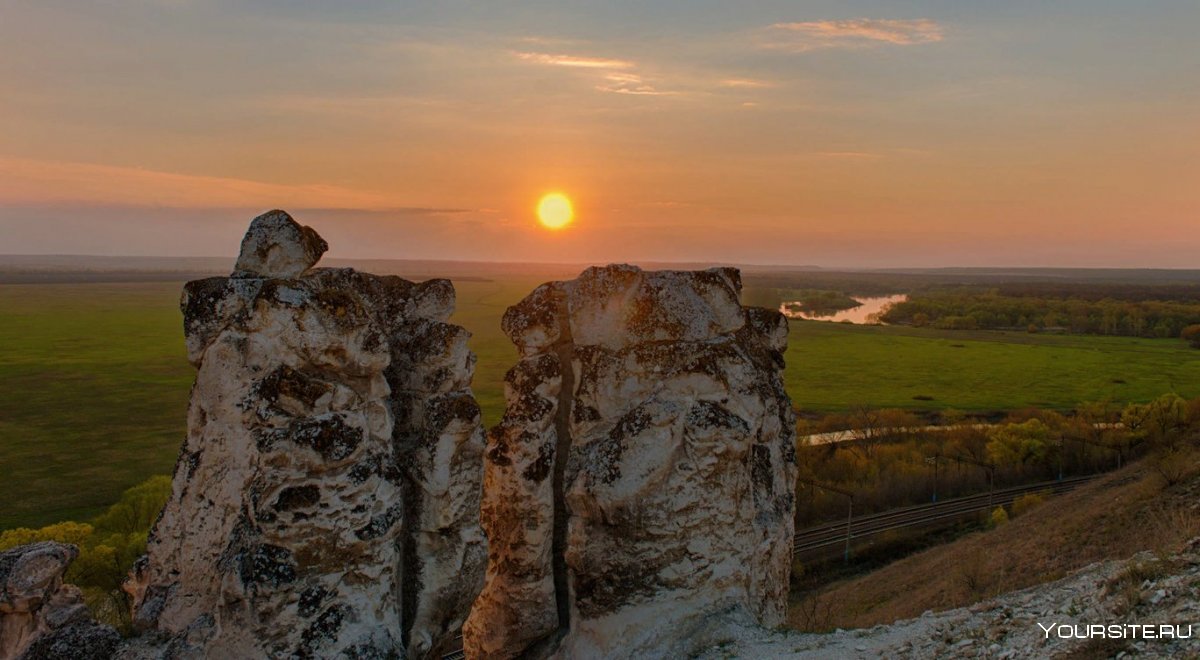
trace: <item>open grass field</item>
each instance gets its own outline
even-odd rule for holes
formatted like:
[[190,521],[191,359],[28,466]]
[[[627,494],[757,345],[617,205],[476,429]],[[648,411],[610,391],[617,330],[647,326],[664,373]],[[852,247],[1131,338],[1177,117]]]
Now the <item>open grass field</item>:
[[194,371],[185,359],[178,306],[180,285],[169,283],[118,284],[0,285],[0,480],[5,494],[0,507],[0,528],[40,525],[66,519],[85,520],[117,500],[123,490],[155,474],[169,474],[184,435],[187,398]]
[[[170,473],[184,432],[186,401],[194,370],[185,361],[177,302],[181,282],[143,282],[115,284],[48,284],[0,285],[0,483],[7,494],[0,508],[0,529],[88,518],[118,499],[120,492],[152,475]],[[1145,401],[1170,390],[1188,396],[1200,395],[1200,352],[1172,340],[966,332],[850,325],[793,321],[786,382],[797,407],[822,413],[863,405],[925,409],[997,410],[1029,406],[1068,408],[1084,400]],[[489,426],[497,422],[503,407],[503,374],[515,362],[516,352],[498,326],[503,311],[546,278],[515,276],[497,280],[457,282],[458,308],[454,320],[471,330],[478,363],[474,388]]]
[[1065,410],[1085,401],[1144,402],[1170,391],[1186,396],[1200,395],[1200,352],[1175,339],[1151,339],[1072,335],[1046,335],[1017,332],[963,331],[884,326],[866,326],[809,321],[792,321],[785,380],[795,407],[825,413],[855,406],[892,407],[927,410],[952,408],[967,411],[1007,410],[1029,406]]
[[518,356],[516,349],[500,328],[500,321],[507,307],[519,301],[546,279],[533,278],[507,278],[509,279],[484,282],[455,282],[457,298],[456,312],[452,320],[466,328],[472,333],[471,347],[477,356],[476,372],[472,388],[483,411],[484,423],[489,427],[499,422],[504,406],[503,380],[508,369],[516,363]]

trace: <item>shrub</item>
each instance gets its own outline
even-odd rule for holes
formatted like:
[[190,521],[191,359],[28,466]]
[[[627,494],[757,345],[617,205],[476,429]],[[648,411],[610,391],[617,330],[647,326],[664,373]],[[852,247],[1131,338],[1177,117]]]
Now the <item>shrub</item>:
[[94,532],[93,526],[89,524],[67,521],[38,529],[22,528],[14,528],[0,533],[0,552],[22,545],[44,541],[53,541],[70,544],[82,547]]
[[133,564],[145,551],[148,533],[171,493],[171,478],[164,476],[157,476],[125,491],[120,500],[90,523],[61,522],[38,529],[16,528],[0,533],[0,551],[21,545],[42,541],[54,541],[76,545],[81,552],[69,568],[64,579],[82,590],[86,602],[97,619],[125,631],[129,628],[129,606],[121,585]]
[[834,603],[828,598],[819,593],[814,593],[792,604],[789,610],[789,615],[795,628],[803,632],[816,633],[828,633],[834,628],[831,624]]
[[1167,487],[1181,483],[1200,471],[1200,452],[1188,446],[1163,447],[1150,458],[1152,467],[1164,481]]
[[997,506],[992,512],[989,518],[989,527],[995,528],[1003,525],[1009,522],[1009,516],[1003,506]]
[[1042,493],[1028,493],[1015,499],[1011,507],[1012,511],[1012,517],[1020,517],[1025,513],[1045,503],[1045,495]]
[[991,558],[985,550],[981,552],[972,553],[969,557],[965,557],[958,565],[956,570],[958,579],[968,599],[974,601],[986,595],[995,588],[996,573],[992,567]]
[[1194,324],[1184,327],[1180,333],[1180,338],[1194,348],[1200,348],[1200,324]]
[[125,491],[119,501],[92,522],[97,530],[103,533],[117,533],[126,534],[147,532],[153,525],[158,515],[171,494],[172,482],[170,476],[158,475]]
[[987,454],[991,462],[1002,465],[1018,465],[1031,463],[1036,464],[1045,461],[1050,448],[1052,429],[1040,419],[1032,418],[1020,423],[1011,423],[988,430]]
[[1146,404],[1130,404],[1121,412],[1121,421],[1131,440],[1158,448],[1175,446],[1189,432],[1189,404],[1183,399],[1174,393],[1163,395]]

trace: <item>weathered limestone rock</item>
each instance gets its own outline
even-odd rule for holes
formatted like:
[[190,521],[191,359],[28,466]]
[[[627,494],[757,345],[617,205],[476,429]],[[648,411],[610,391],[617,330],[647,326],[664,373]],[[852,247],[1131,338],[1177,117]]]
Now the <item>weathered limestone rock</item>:
[[328,249],[327,243],[310,227],[300,225],[285,211],[273,210],[254,218],[243,240],[239,256],[235,266],[235,276],[252,277],[296,278],[315,265]]
[[482,582],[485,544],[478,520],[479,484],[484,441],[478,408],[469,388],[474,365],[464,329],[446,322],[454,307],[454,289],[445,279],[416,284],[397,277],[379,277],[346,269],[310,269],[325,248],[324,240],[280,211],[253,220],[234,276],[189,282],[182,299],[188,355],[198,372],[189,407],[188,434],[175,470],[173,494],[151,535],[146,556],[126,588],[135,600],[135,627],[166,638],[162,654],[189,657],[431,657],[451,644]]
[[63,576],[69,565],[79,555],[76,546],[47,541],[16,547],[0,554],[0,660],[80,659],[109,657],[120,640],[120,636],[113,628],[95,622],[83,601],[83,595],[77,587],[63,583]]
[[795,483],[794,414],[781,380],[787,323],[777,312],[740,306],[740,276],[734,268],[691,272],[644,272],[628,265],[589,269],[574,281],[546,283],[505,314],[503,326],[523,357],[507,376],[505,418],[490,434],[486,456],[482,518],[489,541],[488,577],[464,630],[467,655],[474,658],[553,657],[684,657],[714,639],[724,625],[783,623],[790,568]]

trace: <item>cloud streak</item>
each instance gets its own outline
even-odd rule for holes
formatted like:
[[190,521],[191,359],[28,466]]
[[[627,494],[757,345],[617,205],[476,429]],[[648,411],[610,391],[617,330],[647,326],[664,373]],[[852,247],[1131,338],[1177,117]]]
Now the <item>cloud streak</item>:
[[411,206],[390,194],[326,184],[284,184],[227,177],[183,174],[119,166],[0,157],[0,205],[45,204],[71,204],[150,206],[199,208],[256,208],[267,202],[277,205],[295,207],[419,211],[426,213],[449,214],[459,210]]
[[523,61],[535,64],[564,67],[591,71],[600,75],[600,80],[595,86],[596,90],[607,93],[641,96],[660,96],[673,95],[678,93],[658,89],[641,75],[632,71],[638,66],[634,61],[622,59],[533,52],[515,52],[515,56]]
[[618,59],[532,52],[516,52],[515,56],[523,60],[537,64],[586,69],[627,69],[632,68],[636,65],[632,61]]
[[862,48],[884,45],[907,46],[934,43],[944,40],[944,27],[930,19],[880,19],[859,18],[851,19],[775,23],[767,28],[768,38],[764,43],[764,47],[800,52],[829,48]]
[[644,80],[640,75],[629,73],[612,72],[605,75],[602,83],[596,86],[596,89],[603,92],[633,95],[662,96],[675,94],[675,92],[659,90]]
[[719,81],[719,85],[723,87],[753,89],[768,88],[777,86],[772,82],[758,79],[740,78],[730,78]]
[[[596,76],[595,90],[599,92],[635,96],[680,96],[689,94],[699,87],[705,90],[720,88],[749,91],[776,87],[777,83],[773,81],[747,77],[710,78],[700,81],[692,80],[689,86],[686,74],[676,77],[674,89],[661,89],[657,77],[645,75],[639,62],[632,60],[613,57],[601,57],[572,54],[514,50],[510,53],[522,62],[535,65],[561,67]],[[683,89],[678,87],[682,77]]]

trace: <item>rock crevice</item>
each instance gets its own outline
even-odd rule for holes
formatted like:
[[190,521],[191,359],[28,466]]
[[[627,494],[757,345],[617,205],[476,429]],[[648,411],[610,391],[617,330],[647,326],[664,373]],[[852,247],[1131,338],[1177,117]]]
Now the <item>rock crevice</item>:
[[554,346],[554,353],[561,368],[561,385],[557,398],[554,425],[556,438],[553,472],[553,527],[551,548],[553,578],[558,626],[556,637],[566,633],[569,629],[571,613],[569,575],[566,559],[568,528],[570,513],[566,500],[567,459],[572,448],[571,421],[576,382],[574,347],[565,314],[560,317],[559,339]]

